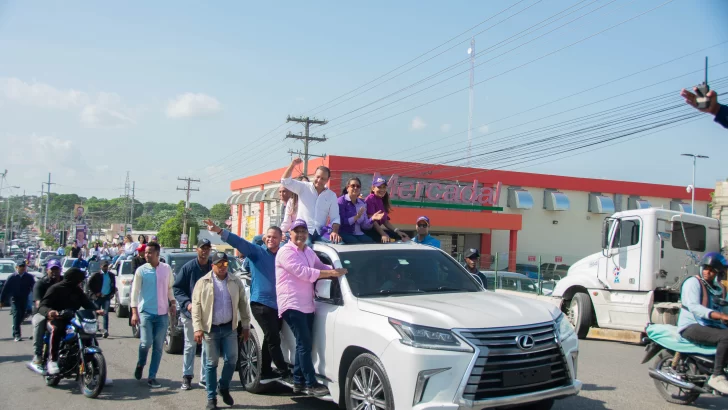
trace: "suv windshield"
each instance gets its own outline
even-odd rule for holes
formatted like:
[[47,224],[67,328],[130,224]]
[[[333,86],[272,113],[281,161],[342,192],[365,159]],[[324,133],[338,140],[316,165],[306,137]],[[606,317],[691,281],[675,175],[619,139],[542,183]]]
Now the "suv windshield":
[[10,264],[2,263],[4,264],[0,264],[0,273],[14,273],[15,271],[15,269],[14,265]]
[[66,259],[64,263],[63,268],[69,268],[71,267],[73,263],[76,259]]
[[123,261],[120,265],[120,270],[119,274],[122,275],[131,275],[135,272],[132,272],[132,268],[131,261]]
[[482,290],[461,265],[437,250],[389,250],[385,249],[362,252],[340,252],[341,265],[348,270],[346,278],[353,294],[357,297],[369,297],[410,294],[454,292],[476,292]]
[[197,256],[197,254],[180,254],[176,255],[172,254],[168,258],[166,262],[170,265],[174,274],[178,273],[182,266],[189,261],[195,259]]

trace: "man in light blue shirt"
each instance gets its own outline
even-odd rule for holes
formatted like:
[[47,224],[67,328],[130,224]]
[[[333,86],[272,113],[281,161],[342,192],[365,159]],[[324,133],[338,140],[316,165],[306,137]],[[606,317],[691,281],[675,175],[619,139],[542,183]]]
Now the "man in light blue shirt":
[[716,346],[716,354],[713,373],[708,382],[709,386],[724,394],[728,394],[728,381],[724,373],[724,369],[728,363],[728,326],[723,322],[728,320],[728,316],[719,302],[726,300],[726,289],[720,284],[719,280],[724,279],[728,265],[727,259],[717,252],[706,253],[701,262],[702,275],[687,279],[683,284],[681,292],[682,309],[679,316],[678,329],[681,335],[686,339],[697,344],[707,346]]
[[432,237],[429,233],[431,224],[429,218],[426,216],[420,216],[416,222],[416,227],[417,233],[413,239],[414,242],[435,247],[439,249],[441,245],[439,240]]

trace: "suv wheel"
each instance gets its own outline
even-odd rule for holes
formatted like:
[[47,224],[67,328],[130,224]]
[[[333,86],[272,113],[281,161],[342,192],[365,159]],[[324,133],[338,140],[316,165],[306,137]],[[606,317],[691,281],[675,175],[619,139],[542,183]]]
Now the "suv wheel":
[[180,354],[183,352],[184,344],[184,339],[182,333],[175,335],[172,330],[175,325],[170,323],[167,330],[166,335],[164,342],[164,349],[166,353],[171,354]]
[[121,318],[125,318],[129,317],[130,312],[128,307],[120,304],[118,297],[115,300],[115,305],[114,309],[117,317]]
[[137,325],[133,325],[131,326],[132,334],[133,337],[139,339],[140,337],[140,326],[138,323]]
[[368,353],[364,353],[357,357],[352,363],[347,373],[345,384],[345,398],[346,408],[350,410],[364,408],[373,408],[387,410],[394,410],[394,403],[391,386],[381,361],[375,356]]
[[240,381],[247,391],[251,393],[261,393],[265,391],[267,385],[260,384],[261,364],[260,359],[262,355],[261,347],[255,330],[251,328],[250,335],[247,341],[241,341],[239,344],[239,355],[238,372]]

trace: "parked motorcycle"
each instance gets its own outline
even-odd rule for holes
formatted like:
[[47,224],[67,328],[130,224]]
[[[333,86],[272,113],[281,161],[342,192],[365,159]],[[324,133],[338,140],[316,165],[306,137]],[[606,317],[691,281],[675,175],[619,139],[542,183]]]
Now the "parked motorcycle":
[[[643,364],[655,358],[649,370],[649,376],[654,379],[655,386],[662,397],[668,402],[683,405],[691,404],[702,394],[722,395],[708,386],[707,382],[713,372],[716,349],[712,347],[699,346],[681,337],[675,325],[651,324],[646,328],[648,342]],[[723,371],[728,375],[728,367]]]
[[60,372],[54,375],[47,374],[46,367],[50,357],[50,322],[48,326],[48,331],[44,337],[44,349],[41,366],[28,365],[30,368],[44,377],[47,385],[52,386],[57,386],[61,379],[73,379],[78,381],[82,393],[89,398],[95,398],[101,393],[106,381],[106,366],[105,359],[96,339],[98,325],[95,313],[89,310],[63,310],[59,316],[71,322],[66,328],[65,336],[60,345],[59,349],[58,364]]

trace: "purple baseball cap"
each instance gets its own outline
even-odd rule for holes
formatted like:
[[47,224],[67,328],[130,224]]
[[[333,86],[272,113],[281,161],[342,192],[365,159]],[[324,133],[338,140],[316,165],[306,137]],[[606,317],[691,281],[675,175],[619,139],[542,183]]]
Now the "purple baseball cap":
[[417,218],[416,223],[416,224],[420,222],[421,221],[425,221],[429,227],[431,224],[429,218],[426,216],[421,216]]
[[290,230],[292,231],[299,227],[304,227],[307,231],[308,229],[308,227],[306,221],[302,219],[296,219],[291,226]]
[[382,185],[387,184],[387,182],[384,177],[378,176],[374,178],[372,184],[373,186],[378,187]]
[[61,265],[60,260],[56,259],[51,259],[47,264],[47,269],[50,269],[54,267],[61,268]]

